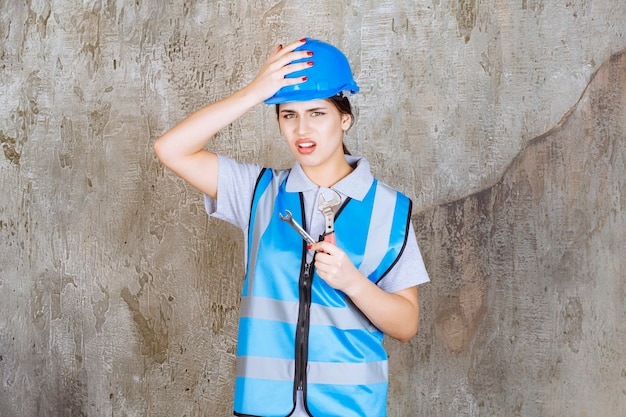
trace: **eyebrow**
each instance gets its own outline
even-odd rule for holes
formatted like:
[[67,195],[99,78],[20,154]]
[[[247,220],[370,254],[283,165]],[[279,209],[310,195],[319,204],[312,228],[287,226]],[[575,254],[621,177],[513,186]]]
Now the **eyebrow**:
[[[319,111],[325,111],[328,109],[325,107],[316,107],[314,108],[307,109],[303,112],[308,113]],[[283,109],[279,111],[282,113],[297,113],[297,111],[292,109]]]

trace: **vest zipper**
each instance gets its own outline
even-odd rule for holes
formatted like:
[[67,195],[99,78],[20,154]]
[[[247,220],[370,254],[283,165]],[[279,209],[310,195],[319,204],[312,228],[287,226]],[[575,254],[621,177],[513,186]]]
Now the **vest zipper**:
[[304,263],[299,282],[300,301],[299,302],[299,310],[296,333],[295,372],[295,379],[297,390],[303,390],[303,398],[305,398],[304,391],[306,384],[306,370],[308,359],[308,346],[310,319],[311,293],[311,287],[313,275],[313,268],[314,260],[310,263]]

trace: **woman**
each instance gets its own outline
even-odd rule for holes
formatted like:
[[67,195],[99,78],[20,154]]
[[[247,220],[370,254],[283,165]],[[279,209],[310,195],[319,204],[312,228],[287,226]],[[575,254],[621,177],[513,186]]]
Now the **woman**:
[[[382,345],[383,333],[405,342],[417,333],[419,313],[417,285],[428,281],[410,220],[411,200],[373,178],[367,160],[344,154],[343,137],[354,121],[347,95],[359,91],[345,56],[333,46],[316,40],[304,39],[276,49],[250,84],[222,100],[196,111],[157,140],[153,146],[161,162],[204,194],[208,213],[238,226],[244,231],[247,262],[240,317],[234,416],[386,416],[387,380],[387,355]],[[275,104],[281,133],[296,161],[292,169],[279,171],[241,163],[203,149],[217,132],[260,103]],[[319,241],[307,243],[282,218],[288,213]]]

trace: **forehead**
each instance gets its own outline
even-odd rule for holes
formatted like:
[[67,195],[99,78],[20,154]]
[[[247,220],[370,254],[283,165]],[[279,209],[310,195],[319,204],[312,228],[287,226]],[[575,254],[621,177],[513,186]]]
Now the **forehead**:
[[279,105],[279,110],[282,111],[305,112],[315,109],[332,109],[334,106],[327,100],[310,100],[312,101],[294,102],[283,103]]

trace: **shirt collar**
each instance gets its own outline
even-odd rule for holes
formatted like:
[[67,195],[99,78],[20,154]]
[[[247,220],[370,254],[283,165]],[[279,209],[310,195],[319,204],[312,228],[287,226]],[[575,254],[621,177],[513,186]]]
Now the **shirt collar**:
[[[335,184],[331,188],[348,197],[361,201],[370,189],[374,179],[372,175],[369,162],[363,157],[349,155],[345,155],[346,160],[354,169],[350,174]],[[303,192],[311,190],[317,190],[319,187],[310,180],[304,172],[300,164],[296,162],[289,175],[286,185],[286,192]]]

